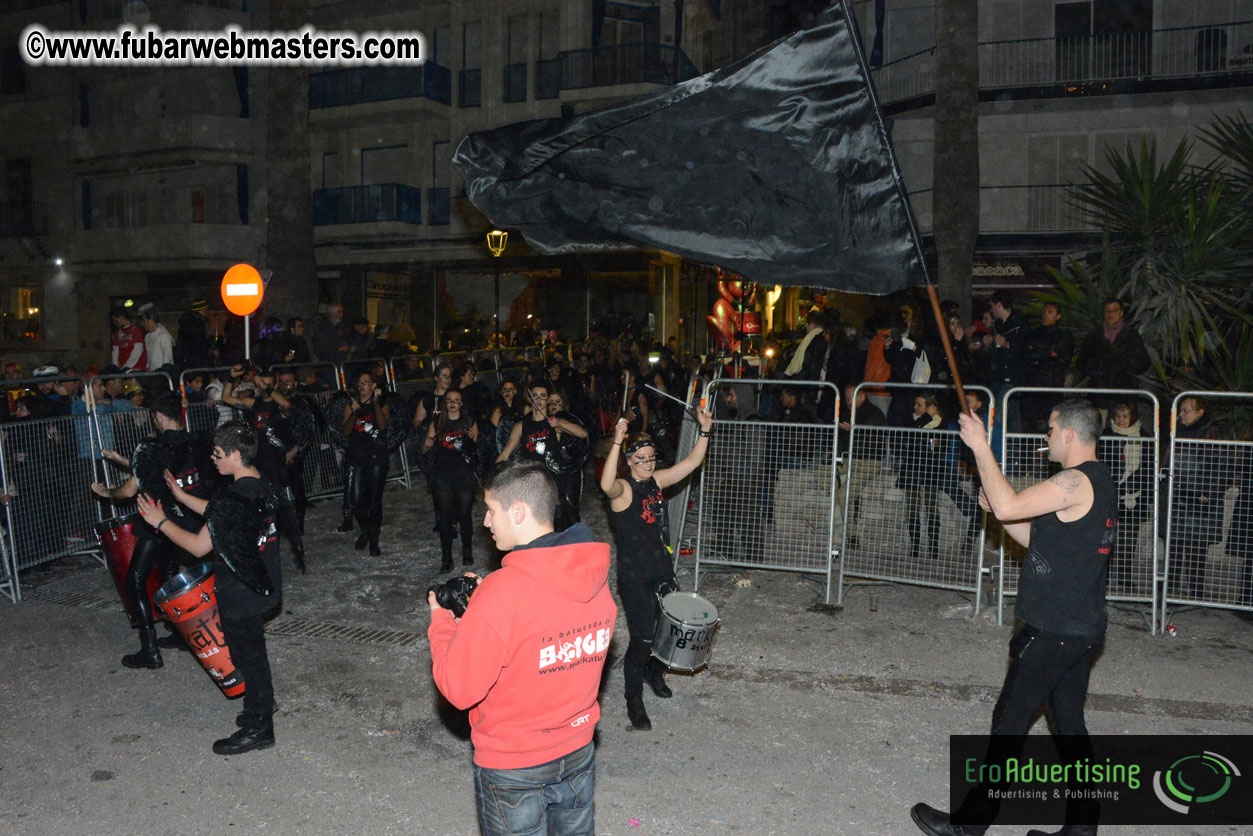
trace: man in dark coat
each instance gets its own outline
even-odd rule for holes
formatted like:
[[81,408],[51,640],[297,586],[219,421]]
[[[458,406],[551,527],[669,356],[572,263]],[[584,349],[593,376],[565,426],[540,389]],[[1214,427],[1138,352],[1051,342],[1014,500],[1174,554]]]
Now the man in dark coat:
[[1135,389],[1137,376],[1147,371],[1150,365],[1150,358],[1141,337],[1132,325],[1125,320],[1125,308],[1121,301],[1110,297],[1103,302],[1104,324],[1092,330],[1086,337],[1080,350],[1077,364],[1079,372],[1088,378],[1088,385],[1093,388],[1124,389]]

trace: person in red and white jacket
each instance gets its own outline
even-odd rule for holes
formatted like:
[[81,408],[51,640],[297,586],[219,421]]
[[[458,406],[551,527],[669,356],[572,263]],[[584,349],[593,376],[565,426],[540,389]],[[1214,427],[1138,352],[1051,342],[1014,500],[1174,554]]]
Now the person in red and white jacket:
[[440,606],[433,591],[427,595],[432,618],[428,631],[435,685],[456,708],[469,709],[479,823],[485,836],[519,833],[593,834],[594,730],[600,716],[598,690],[618,611],[606,582],[611,554],[607,543],[595,542],[591,532],[582,522],[556,533],[552,524],[559,497],[552,475],[538,462],[501,462],[484,478],[486,512],[484,523],[505,555],[501,569],[480,580],[461,619]]
[[125,371],[147,371],[145,346],[145,332],[140,326],[133,323],[126,307],[117,306],[110,313],[114,330],[111,340],[111,364]]

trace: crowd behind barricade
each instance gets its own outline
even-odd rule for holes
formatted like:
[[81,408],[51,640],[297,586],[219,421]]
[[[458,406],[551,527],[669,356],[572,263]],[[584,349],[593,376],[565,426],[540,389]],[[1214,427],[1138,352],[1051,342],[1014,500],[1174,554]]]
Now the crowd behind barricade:
[[[363,545],[378,551],[379,480],[403,468],[425,474],[438,514],[444,566],[451,566],[451,542],[460,538],[466,551],[473,478],[501,456],[542,460],[562,486],[561,522],[577,521],[585,463],[604,452],[618,415],[626,415],[630,432],[647,432],[656,440],[661,463],[675,461],[684,399],[691,377],[777,381],[752,388],[721,386],[714,410],[723,419],[838,425],[842,453],[852,426],[955,431],[959,407],[951,390],[912,389],[911,385],[952,383],[936,324],[919,303],[907,299],[893,310],[873,312],[858,328],[834,308],[810,310],[800,333],[767,336],[758,349],[716,357],[682,358],[672,337],[665,345],[638,338],[630,327],[614,338],[596,335],[578,344],[555,343],[556,333],[534,330],[516,337],[539,344],[418,354],[409,325],[372,327],[364,317],[346,322],[342,305],[332,304],[316,319],[260,317],[246,363],[242,319],[231,317],[216,335],[200,301],[179,317],[174,338],[152,304],[111,310],[111,356],[85,367],[41,365],[28,377],[16,363],[4,364],[5,398],[0,418],[7,423],[88,413],[115,415],[144,407],[173,382],[189,404],[203,404],[192,421],[204,430],[241,416],[263,430],[273,401],[308,395],[313,431],[353,439],[347,420],[377,399],[376,419],[401,418],[376,451],[345,442],[306,472],[299,466],[307,452],[288,429],[271,433],[276,447],[299,461],[285,480],[303,513],[307,480],[342,488],[345,532],[364,514]],[[1015,387],[1137,390],[1150,357],[1119,299],[1104,300],[1104,322],[1077,342],[1062,326],[1059,307],[1044,304],[1038,322],[1029,322],[1008,291],[997,291],[976,323],[962,323],[955,301],[940,304],[964,384],[992,392],[967,391],[967,405],[993,428],[992,448],[1000,455],[1001,407],[1006,407],[1010,433],[1043,433],[1053,396],[1029,394],[1001,401]],[[972,550],[983,527],[976,470],[967,452],[954,440],[919,445],[868,439],[841,467],[848,545],[857,547],[864,498],[899,492],[908,500],[911,556],[935,555],[940,542],[937,500],[946,495],[962,517],[964,550]],[[1249,463],[1200,470],[1233,483],[1194,489],[1197,455],[1189,450],[1177,481],[1176,502],[1200,504],[1205,512],[1182,513],[1168,549],[1196,552],[1223,540],[1235,558],[1249,555],[1248,514],[1227,512],[1231,537],[1214,517],[1230,488],[1247,504],[1240,482]],[[1158,461],[1146,461],[1140,446],[1129,443],[1103,445],[1119,478],[1121,514],[1135,524],[1166,511],[1167,492],[1154,475],[1170,465],[1164,434]],[[1098,398],[1109,439],[1151,438],[1155,430],[1138,414],[1146,405],[1130,396]],[[1221,422],[1200,397],[1182,405],[1178,437],[1226,438]],[[1113,583],[1127,586],[1125,563],[1114,562]],[[1192,564],[1187,569],[1191,594],[1203,587]],[[825,381],[836,387],[792,386],[789,382]],[[1241,583],[1240,604],[1251,604],[1248,583]],[[1009,462],[1006,470],[1027,469],[1038,462]]]

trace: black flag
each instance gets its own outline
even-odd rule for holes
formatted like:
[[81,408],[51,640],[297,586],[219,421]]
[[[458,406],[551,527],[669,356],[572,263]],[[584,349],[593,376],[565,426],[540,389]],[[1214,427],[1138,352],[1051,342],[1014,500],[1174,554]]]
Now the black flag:
[[612,108],[566,120],[537,120],[466,136],[453,156],[471,201],[497,225],[518,230],[542,253],[579,253],[634,246],[662,249],[719,266],[763,284],[810,285],[882,295],[927,281],[919,243],[900,173],[871,90],[867,67],[843,4],[825,11],[814,28],[795,33],[726,68]]

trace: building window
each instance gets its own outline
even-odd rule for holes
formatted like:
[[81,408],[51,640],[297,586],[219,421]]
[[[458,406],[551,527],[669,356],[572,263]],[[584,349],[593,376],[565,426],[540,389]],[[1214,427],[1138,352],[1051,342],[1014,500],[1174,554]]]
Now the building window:
[[36,342],[41,338],[42,314],[42,289],[37,286],[0,286],[0,335],[5,343]]
[[459,73],[458,96],[459,107],[476,107],[481,105],[481,22],[463,24],[462,39],[462,68]]

